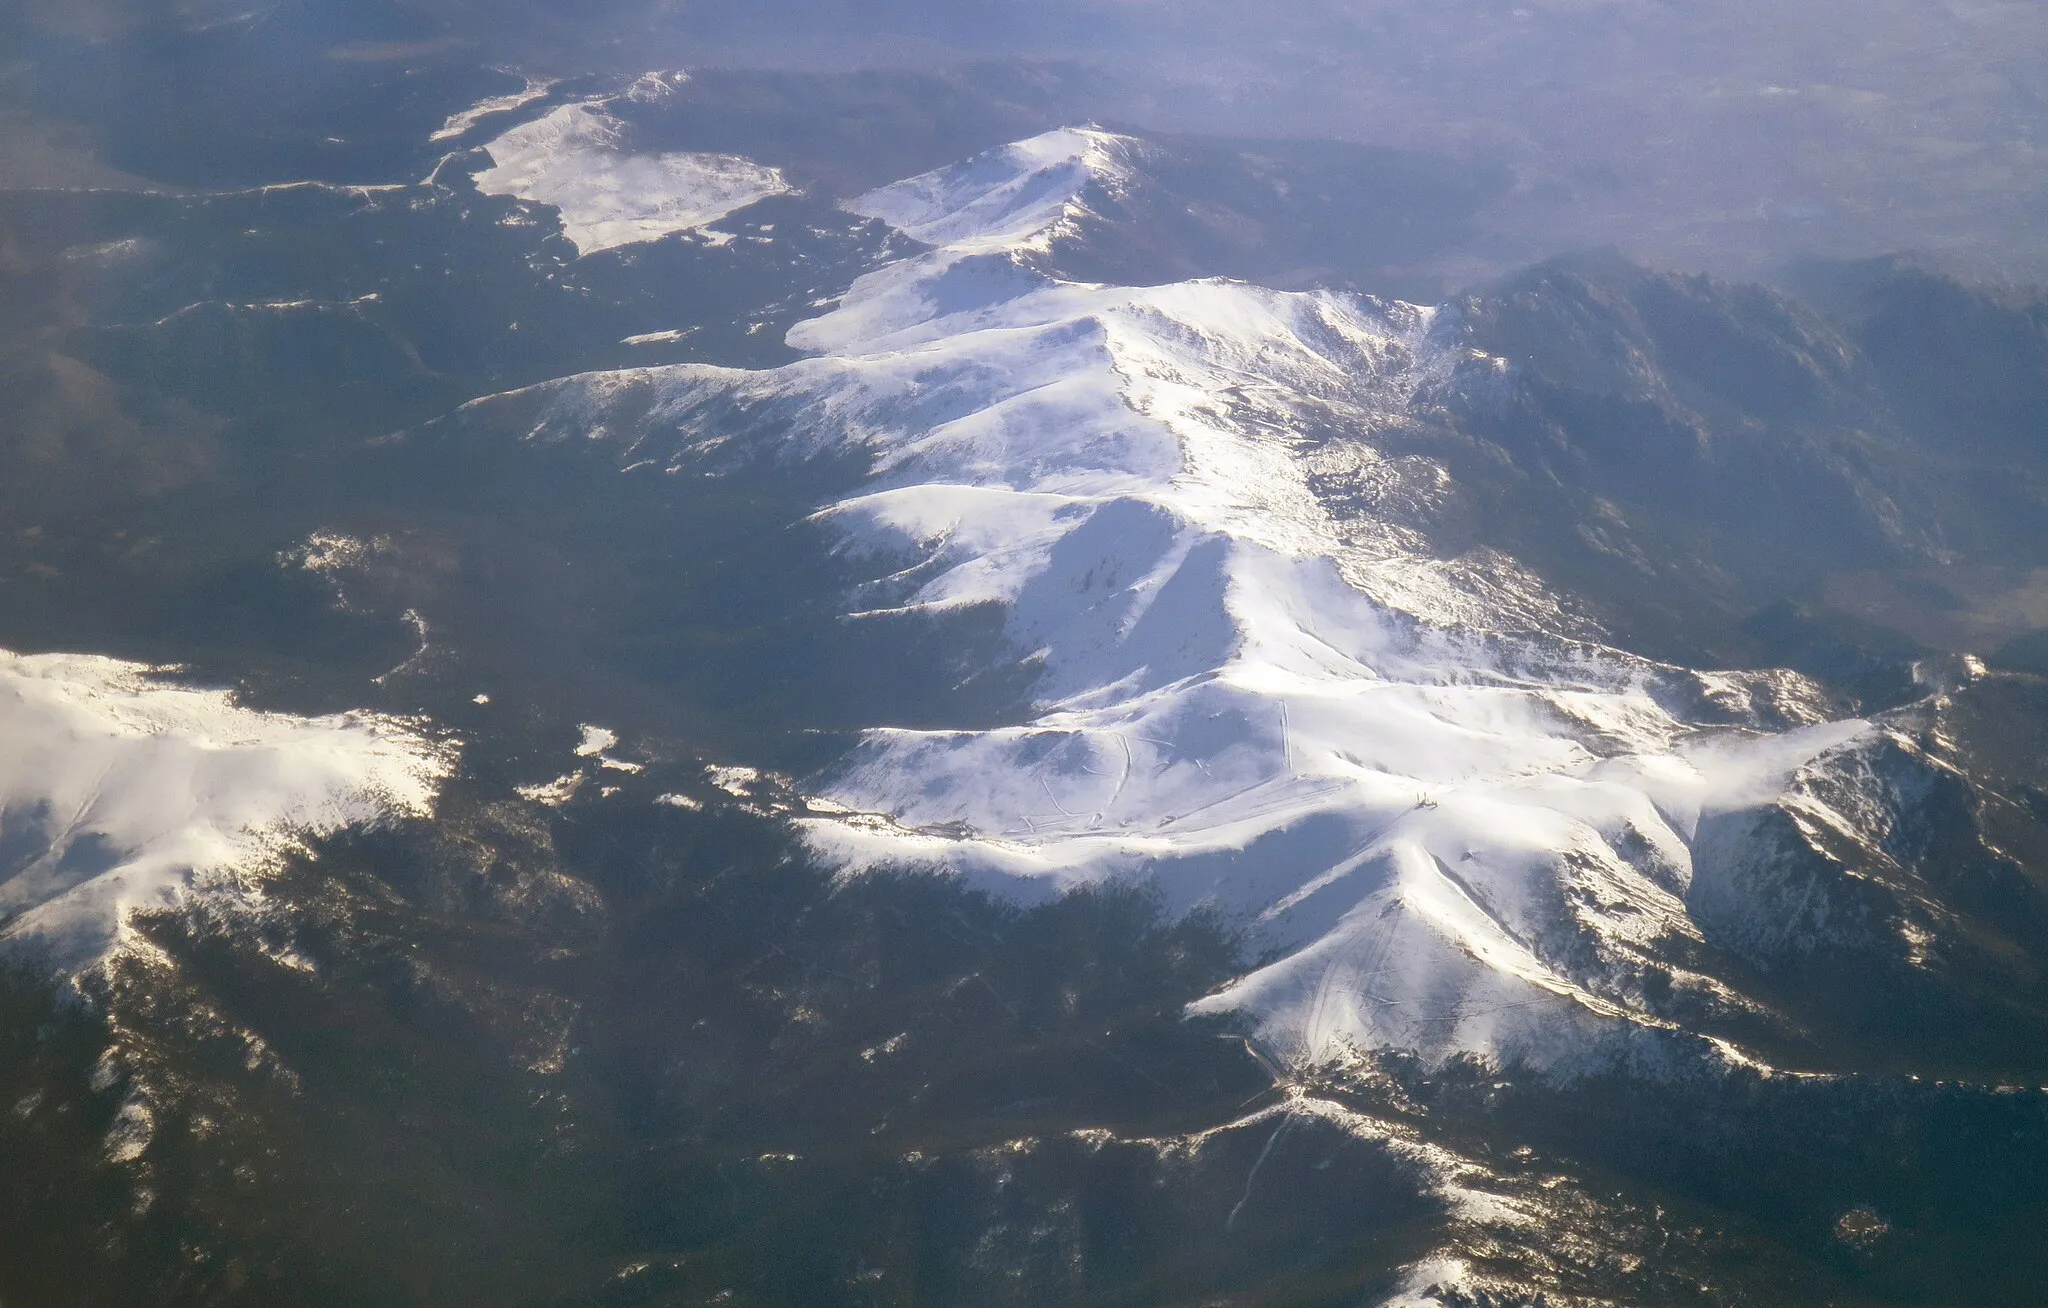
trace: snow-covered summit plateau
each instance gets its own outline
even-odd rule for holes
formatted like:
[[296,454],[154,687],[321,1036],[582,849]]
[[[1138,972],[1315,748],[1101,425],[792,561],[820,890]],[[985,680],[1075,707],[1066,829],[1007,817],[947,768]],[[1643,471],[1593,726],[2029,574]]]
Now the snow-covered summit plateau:
[[[504,131],[486,145],[493,165],[475,175],[476,184],[484,193],[509,195],[557,207],[566,237],[583,255],[700,228],[760,200],[790,190],[780,172],[740,156],[707,152],[636,152],[629,148],[627,125],[600,100],[562,104],[541,117]],[[662,95],[669,83],[649,77],[626,91],[626,98]],[[484,107],[515,108],[546,93],[544,87]],[[468,123],[451,124],[458,134]]]
[[868,485],[818,512],[877,577],[854,600],[858,614],[1002,605],[1012,647],[1039,665],[1031,718],[992,730],[912,730],[879,723],[822,779],[805,833],[817,851],[851,871],[907,863],[945,867],[1001,894],[1031,896],[1127,877],[1153,882],[1178,912],[1207,906],[1249,926],[1269,961],[1199,1006],[1248,1016],[1274,1054],[1305,1065],[1385,1046],[1435,1058],[1465,1052],[1559,1068],[1618,1057],[1659,1062],[1674,1050],[1743,1058],[1723,1037],[1760,1008],[1697,960],[1823,947],[1835,928],[1810,887],[1773,881],[1832,859],[1826,842],[1872,838],[1839,810],[1876,784],[1871,751],[1912,752],[1885,724],[1830,720],[1819,690],[1794,673],[1696,674],[1590,642],[1539,580],[1501,556],[1439,559],[1399,520],[1331,510],[1309,475],[1319,451],[1341,443],[1359,481],[1426,489],[1450,473],[1382,457],[1374,439],[1441,391],[1506,367],[1462,345],[1452,312],[1325,291],[1287,292],[1216,279],[1137,289],[1062,280],[1043,256],[1102,216],[1089,207],[1130,184],[1137,142],[1094,129],[1058,131],[863,195],[847,207],[890,223],[931,248],[862,277],[832,310],[789,333],[813,357],[767,372],[689,366],[573,378],[547,387],[534,438],[619,437],[629,460],[682,466],[735,448],[735,414],[795,455],[852,447],[872,459]]

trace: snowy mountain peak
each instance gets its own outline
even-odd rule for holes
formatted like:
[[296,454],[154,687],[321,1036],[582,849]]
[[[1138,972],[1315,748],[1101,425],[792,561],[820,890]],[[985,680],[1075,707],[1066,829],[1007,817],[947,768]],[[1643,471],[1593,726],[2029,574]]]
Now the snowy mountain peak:
[[1128,175],[1130,155],[1137,141],[1092,127],[1059,129],[988,151],[975,158],[871,191],[848,203],[852,212],[884,221],[919,241],[963,253],[1042,249],[1064,225],[1085,211],[1085,197],[1091,186],[1114,188]]

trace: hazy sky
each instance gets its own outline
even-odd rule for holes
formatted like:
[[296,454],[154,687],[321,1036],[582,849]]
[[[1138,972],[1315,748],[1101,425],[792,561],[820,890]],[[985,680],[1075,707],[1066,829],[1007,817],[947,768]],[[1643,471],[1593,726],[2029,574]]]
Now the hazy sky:
[[[1605,242],[1676,265],[1745,272],[1797,252],[1852,255],[1919,250],[1965,271],[2037,279],[2048,273],[2048,159],[2048,5],[1954,0],[1283,0],[1260,4],[1191,0],[597,0],[573,5],[515,0],[301,0],[267,9],[273,22],[314,26],[359,57],[412,57],[434,48],[559,72],[696,65],[932,68],[990,56],[1067,61],[1074,113],[1159,129],[1347,139],[1504,163],[1518,180],[1485,216],[1491,243],[1472,252],[1473,270]],[[192,25],[236,20],[252,0],[16,0],[33,26],[77,40],[107,40],[145,20]],[[17,128],[0,164],[17,177],[47,136]]]
[[1738,0],[1308,0],[1250,5],[1207,0],[1062,0],[1061,4],[800,2],[744,6],[687,3],[672,9],[678,27],[706,41],[700,58],[842,62],[939,59],[942,48],[1074,58],[1112,68],[1122,94],[1104,96],[1120,112],[1156,125],[1251,134],[1330,135],[1426,150],[1496,156],[1514,166],[1522,181],[1493,216],[1503,241],[1519,250],[1608,239],[1669,260],[1735,267],[1801,248],[1842,255],[1917,248],[1981,271],[2040,276],[2048,224],[2048,5],[1931,0],[1807,0],[1775,5]]

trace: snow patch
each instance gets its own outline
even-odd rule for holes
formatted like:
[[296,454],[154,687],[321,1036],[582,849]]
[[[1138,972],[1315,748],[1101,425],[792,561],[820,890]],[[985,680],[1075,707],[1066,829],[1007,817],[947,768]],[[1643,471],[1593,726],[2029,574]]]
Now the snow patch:
[[622,338],[619,343],[628,346],[638,346],[677,343],[696,330],[696,327],[684,329],[673,329],[632,335]]
[[1404,1269],[1399,1286],[1391,1296],[1380,1301],[1378,1308],[1445,1308],[1448,1297],[1463,1301],[1476,1286],[1470,1264],[1463,1259],[1452,1256],[1440,1255],[1423,1260]]
[[526,800],[547,807],[562,807],[571,801],[579,791],[584,780],[583,773],[565,773],[548,782],[516,786],[515,793]]
[[715,787],[736,798],[749,798],[754,787],[765,779],[765,774],[754,768],[739,766],[722,766],[714,765],[706,768],[706,778]]

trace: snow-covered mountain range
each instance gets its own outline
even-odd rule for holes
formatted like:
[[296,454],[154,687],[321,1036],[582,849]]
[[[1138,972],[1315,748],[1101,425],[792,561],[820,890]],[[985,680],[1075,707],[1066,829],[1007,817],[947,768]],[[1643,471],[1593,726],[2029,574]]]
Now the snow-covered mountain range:
[[[1411,524],[1456,488],[1441,463],[1382,451],[1380,438],[1434,405],[1498,385],[1509,364],[1471,347],[1455,310],[1214,279],[1129,288],[1066,279],[1058,262],[1142,185],[1139,141],[1086,127],[1045,134],[848,201],[928,248],[863,276],[830,310],[789,333],[804,361],[754,372],[691,365],[585,376],[469,407],[472,420],[516,405],[532,441],[603,442],[622,464],[703,475],[733,457],[857,455],[871,468],[864,485],[816,511],[871,579],[847,598],[848,621],[995,606],[1011,655],[1036,672],[1030,717],[990,730],[930,730],[874,722],[852,754],[811,781],[808,840],[847,870],[938,865],[1000,895],[1035,899],[1079,885],[1135,880],[1157,887],[1175,913],[1208,908],[1247,926],[1263,963],[1197,1009],[1247,1015],[1271,1050],[1309,1066],[1373,1047],[1580,1067],[1624,1055],[1657,1064],[1700,1035],[1705,1056],[1748,1058],[1721,1034],[1766,1026],[1768,1006],[1719,973],[1716,956],[1760,964],[1842,944],[1829,881],[1874,858],[1918,790],[1944,771],[1899,723],[1842,716],[1822,688],[1794,672],[1693,673],[1606,645],[1540,576],[1495,551],[1440,558]],[[1858,947],[1907,958],[1929,934],[1928,908],[1903,894],[1860,910]],[[1400,513],[1329,504],[1314,475],[1333,460]]]
[[[895,229],[903,244],[787,334],[799,362],[752,370],[692,364],[585,374],[471,402],[436,429],[519,427],[528,441],[594,447],[623,467],[714,478],[737,461],[851,461],[866,471],[810,514],[859,583],[837,601],[846,624],[979,612],[999,614],[998,663],[1029,676],[1029,707],[996,726],[937,728],[870,719],[850,753],[804,780],[800,829],[816,854],[848,872],[935,867],[1006,899],[1037,902],[1083,885],[1142,884],[1173,914],[1206,911],[1246,933],[1247,971],[1194,1011],[1237,1016],[1280,1061],[1316,1067],[1367,1049],[1482,1057],[1560,1070],[1690,1059],[1751,1064],[1791,1023],[1756,986],[1757,969],[1828,953],[1892,971],[1968,945],[1903,837],[1963,782],[1927,716],[1977,665],[1930,668],[1918,701],[1884,716],[1852,717],[1829,689],[1794,671],[1700,672],[1628,652],[1569,591],[1497,548],[1441,549],[1434,521],[1471,488],[1412,436],[1448,406],[1483,409],[1513,385],[1514,363],[1479,348],[1462,307],[1425,307],[1337,290],[1284,291],[1218,277],[1126,287],[1075,278],[1164,204],[1158,146],[1091,126],[1050,132],[845,200],[845,211]],[[115,939],[120,915],[293,830],[326,831],[381,811],[426,812],[446,752],[376,718],[333,724],[243,715],[320,758],[203,795],[147,832],[77,818],[10,883],[16,937],[63,917],[81,959]],[[718,221],[788,188],[776,170],[744,160],[635,152],[620,113],[674,94],[675,80],[650,76],[615,98],[544,105],[545,87],[481,107],[462,132],[505,114],[534,114],[488,141],[474,184],[555,208],[580,255],[688,233],[713,254],[734,238]],[[11,813],[114,810],[158,786],[145,776],[123,791],[11,793]],[[65,872],[79,831],[115,841],[114,871]],[[2011,863],[1966,814],[1959,836],[1975,866]],[[191,823],[212,834],[210,852],[164,853]],[[128,669],[115,678],[152,704],[200,693],[149,689]],[[64,772],[100,767],[82,746]]]

